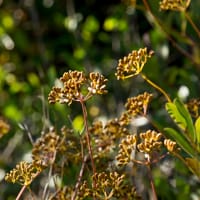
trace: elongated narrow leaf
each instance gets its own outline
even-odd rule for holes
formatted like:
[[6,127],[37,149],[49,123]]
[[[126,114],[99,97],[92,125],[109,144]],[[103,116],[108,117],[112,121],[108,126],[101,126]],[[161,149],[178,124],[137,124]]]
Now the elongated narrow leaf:
[[[197,140],[198,147],[200,147],[200,117],[198,117],[195,123],[195,127]],[[200,149],[199,148],[199,150],[200,150]]]
[[195,158],[186,158],[186,162],[190,170],[196,175],[200,178],[200,161]]
[[190,139],[192,139],[193,142],[196,142],[196,134],[195,130],[191,116],[189,112],[185,106],[179,99],[175,99],[174,102],[175,106],[176,106],[178,111],[182,116],[185,120],[187,125],[186,129],[186,133],[187,133]]
[[166,103],[166,109],[169,114],[174,121],[181,129],[185,131],[187,128],[187,123],[184,117],[182,116],[177,107],[175,104],[170,102],[171,103]]
[[196,156],[196,152],[195,151],[184,136],[183,134],[178,132],[172,128],[165,128],[164,130],[167,136],[168,136],[176,142],[186,153],[192,157],[195,157]]

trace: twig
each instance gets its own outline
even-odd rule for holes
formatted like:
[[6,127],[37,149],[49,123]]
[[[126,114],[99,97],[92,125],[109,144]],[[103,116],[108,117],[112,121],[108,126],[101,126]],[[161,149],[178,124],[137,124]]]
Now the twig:
[[187,12],[184,12],[184,14],[186,18],[189,22],[197,34],[200,39],[200,31],[193,21],[190,16]]
[[[86,130],[86,137],[88,148],[89,154],[91,161],[93,174],[97,173],[96,172],[96,170],[94,162],[92,150],[91,145],[89,130],[87,119],[87,112],[86,107],[83,100],[81,98],[80,101],[82,108],[83,115],[85,128]],[[96,187],[95,181],[93,184],[94,188]]]
[[[43,195],[43,199],[48,199],[48,195],[47,191],[49,186],[50,179],[52,178],[53,164],[50,165],[50,166],[48,178],[48,182],[46,183],[43,193],[42,197]],[[56,153],[58,152],[54,152],[54,153],[53,157],[54,155],[52,163],[54,163],[56,157]]]
[[34,141],[32,135],[32,134],[28,127],[25,123],[21,123],[20,125],[19,123],[19,127],[27,134],[31,144],[34,145]]
[[143,74],[141,73],[142,78],[146,81],[152,86],[163,94],[168,102],[171,102],[171,100],[167,93],[160,87],[149,79]]
[[76,196],[80,186],[83,175],[84,170],[85,168],[86,162],[88,158],[88,155],[85,155],[83,159],[81,168],[79,174],[77,182],[75,186],[75,189],[73,194],[71,198],[71,200],[75,200]]
[[155,186],[152,175],[151,168],[150,164],[148,165],[147,165],[149,180],[150,178],[150,183],[152,191],[153,199],[156,200],[157,200],[157,196]]
[[24,185],[21,189],[16,198],[16,200],[19,200],[21,196],[26,188],[26,185]]

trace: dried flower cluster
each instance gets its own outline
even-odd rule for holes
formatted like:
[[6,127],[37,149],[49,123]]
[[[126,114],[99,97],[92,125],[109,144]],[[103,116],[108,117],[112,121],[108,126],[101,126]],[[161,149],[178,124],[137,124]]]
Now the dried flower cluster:
[[117,76],[117,79],[125,79],[139,74],[142,70],[147,61],[147,59],[151,57],[153,55],[153,51],[147,52],[147,48],[140,48],[138,51],[134,50],[122,59],[119,60],[117,68],[117,71],[115,75]]
[[165,139],[164,141],[164,145],[165,145],[168,151],[173,153],[174,152],[177,150],[177,146],[176,142],[169,139]]
[[188,8],[190,4],[190,0],[162,0],[160,3],[160,9],[163,10],[167,10],[180,11],[184,11]]
[[55,131],[50,131],[50,132],[45,134],[36,141],[33,147],[32,152],[32,156],[33,162],[36,166],[40,166],[45,168],[51,164],[53,164],[55,159],[58,146],[59,142],[59,137],[56,133]]
[[117,156],[116,157],[116,158],[118,162],[118,166],[120,166],[128,164],[131,160],[131,156],[132,152],[136,149],[137,137],[136,135],[127,135],[126,138],[122,139],[121,143],[119,145],[119,151]]
[[113,153],[113,152],[116,147],[116,142],[122,137],[129,134],[129,132],[127,128],[120,123],[119,119],[116,118],[109,121],[104,125],[103,124],[101,121],[98,121],[94,122],[90,128],[91,137],[93,146],[94,158],[95,156],[96,161],[103,157],[109,157],[109,155]]
[[144,133],[140,133],[140,137],[141,141],[137,146],[138,150],[143,153],[148,154],[150,156],[152,156],[150,155],[154,153],[153,152],[159,151],[162,145],[162,140],[161,142],[162,135],[161,133],[157,133],[157,132],[153,130],[149,130]]
[[[137,193],[135,187],[128,183],[125,178],[126,178],[124,174],[118,174],[120,173],[113,171],[115,172],[103,172],[95,173],[92,177],[93,181],[94,179],[96,183],[96,188],[91,188],[87,182],[88,181],[83,181],[81,184],[75,200],[83,200],[89,198],[94,198],[99,200],[103,200],[107,199],[107,200],[115,198],[120,199],[125,199],[140,200],[141,198]],[[52,196],[51,200],[68,200],[72,199],[73,193],[73,188],[69,186],[66,186],[59,191],[53,196]]]
[[68,162],[72,161],[70,162],[76,163],[80,162],[81,158],[81,154],[80,149],[81,149],[80,144],[80,138],[75,135],[73,130],[71,129],[69,129],[64,126],[61,130],[61,134],[58,147],[58,153],[64,156],[67,163]]
[[73,131],[64,127],[61,130],[61,135],[58,135],[55,130],[52,130],[47,133],[43,134],[35,143],[32,150],[32,154],[33,164],[38,167],[45,168],[55,163],[56,156],[57,154],[61,158],[63,157],[66,163],[70,161],[74,162],[75,163],[79,162],[81,158],[80,147],[80,143],[78,139],[78,138],[73,135]]
[[[149,162],[154,162],[154,157],[155,153],[158,153],[161,149],[161,148],[165,146],[169,152],[174,152],[177,150],[176,146],[176,142],[169,140],[171,139],[165,139],[164,142],[162,138],[163,138],[162,134],[157,132],[153,130],[147,130],[146,132],[142,133],[139,134],[139,136],[135,135],[128,135],[123,139],[119,145],[119,151],[117,156],[116,157],[118,166],[122,166],[126,165],[130,162],[136,162],[138,161],[134,159],[133,158],[133,152],[139,152],[144,154],[144,159],[145,157],[144,165],[146,162],[146,158],[149,164]],[[137,162],[141,163],[141,161]]]
[[105,90],[107,79],[104,78],[104,76],[96,72],[92,72],[89,74],[89,78],[87,78],[83,72],[77,71],[68,71],[70,72],[65,72],[61,78],[60,79],[63,84],[63,88],[57,87],[53,87],[50,93],[49,94],[48,101],[53,104],[57,102],[62,103],[66,103],[69,105],[74,101],[85,101],[95,94],[104,94],[108,91],[106,90]]
[[188,102],[187,102],[186,106],[189,111],[194,118],[197,118],[199,116],[200,104],[200,99],[192,99]]
[[138,200],[142,198],[136,193],[136,189],[129,184],[125,181],[125,176],[123,173],[122,175],[117,172],[113,171],[115,172],[108,172],[110,173],[103,172],[97,173],[93,175],[93,179],[96,182],[97,186],[95,190],[89,188],[87,183],[85,181],[82,185],[80,189],[81,189],[79,193],[79,197],[81,200],[81,194],[83,195],[82,197],[92,197],[99,200],[111,199],[115,198],[120,199],[129,199]]
[[143,92],[145,93],[139,95],[135,97],[128,98],[126,103],[125,106],[126,109],[129,116],[134,117],[137,115],[146,115],[147,109],[150,101],[153,95],[146,92]]
[[19,163],[16,167],[16,168],[12,170],[5,176],[5,180],[11,182],[15,183],[16,182],[22,185],[29,185],[38,174],[43,170],[50,165],[55,165],[54,168],[57,166],[58,168],[58,163],[55,163],[56,155],[59,154],[59,157],[63,157],[66,163],[70,160],[76,163],[81,160],[80,145],[79,140],[72,134],[72,130],[67,129],[64,127],[61,129],[62,137],[56,133],[53,129],[49,131],[49,132],[42,135],[35,143],[32,150],[32,157],[33,161],[31,163],[25,162],[24,161]]
[[53,200],[71,200],[71,198],[73,194],[73,188],[69,186],[66,186],[64,187],[58,191],[57,190],[56,194],[52,195],[50,199]]
[[27,186],[31,184],[31,183],[40,172],[41,172],[40,169],[35,167],[36,166],[32,164],[34,163],[30,163],[23,161],[16,165],[16,168],[15,168],[5,175],[5,180],[9,182],[16,183],[16,182],[22,185]]
[[[168,152],[164,156],[169,152],[175,155],[178,149],[176,142],[169,139],[164,139],[162,134],[153,130],[148,130],[139,134],[130,134],[128,127],[132,118],[141,115],[145,116],[151,99],[153,95],[146,92],[135,97],[128,98],[125,104],[125,110],[119,118],[112,119],[104,125],[99,121],[94,122],[90,128],[87,123],[87,114],[86,107],[84,110],[83,102],[87,100],[95,94],[103,94],[107,92],[105,89],[107,80],[101,74],[92,72],[87,78],[83,72],[75,71],[70,71],[64,73],[60,80],[63,84],[63,87],[53,87],[49,95],[48,99],[50,103],[66,103],[69,105],[74,101],[78,101],[82,104],[86,133],[88,134],[75,135],[73,130],[63,127],[60,135],[53,129],[43,135],[34,143],[32,151],[32,163],[21,162],[5,176],[5,181],[16,182],[24,186],[30,185],[35,178],[47,167],[51,167],[51,176],[58,173],[62,179],[66,170],[66,164],[77,164],[80,169],[79,175],[75,186],[64,185],[59,188],[55,186],[56,191],[48,194],[51,200],[74,200],[95,199],[99,200],[120,199],[142,199],[137,195],[135,187],[128,183],[125,173],[119,173],[112,169],[116,162],[118,166],[124,166],[130,163],[134,163],[147,166],[151,170],[149,166],[163,158],[162,151],[164,146]],[[152,56],[153,52],[147,53],[147,48],[134,51],[119,61],[116,75],[118,79],[123,79],[140,74],[148,58]],[[199,100],[193,100],[187,104],[188,108],[197,116],[199,115]],[[189,158],[185,160],[195,172],[198,171],[199,162]],[[0,134],[8,131],[9,127],[0,120]],[[89,164],[92,166],[92,176],[86,177],[88,180],[84,180],[86,171],[86,166],[89,170]],[[149,80],[142,73],[142,77],[161,91],[162,90]],[[119,147],[118,155],[115,158],[115,150]],[[89,157],[92,163],[88,163]],[[88,151],[86,151],[86,146],[88,146]],[[102,171],[103,167],[106,170]]]

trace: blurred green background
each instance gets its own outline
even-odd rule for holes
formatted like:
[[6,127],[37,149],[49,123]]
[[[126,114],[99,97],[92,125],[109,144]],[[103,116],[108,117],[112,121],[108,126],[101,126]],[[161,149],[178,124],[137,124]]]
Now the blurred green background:
[[[109,93],[102,97],[96,97],[88,102],[89,116],[91,120],[101,116],[108,118],[119,116],[126,98],[147,91],[151,92],[155,95],[150,112],[154,119],[158,120],[161,125],[166,123],[164,107],[165,99],[138,76],[133,80],[117,81],[115,75],[118,60],[133,50],[146,47],[155,51],[155,55],[149,60],[144,69],[145,74],[169,93],[172,98],[179,96],[185,101],[190,98],[199,98],[200,86],[200,40],[190,25],[181,13],[168,11],[163,12],[159,11],[159,0],[149,1],[153,11],[173,38],[180,46],[192,56],[191,60],[181,54],[172,44],[158,25],[145,9],[141,1],[137,2],[136,9],[133,5],[135,1],[100,0],[102,1],[88,0],[83,1],[73,0],[20,0],[16,1],[8,0],[0,0],[0,116],[7,120],[11,128],[8,134],[0,140],[0,199],[14,199],[21,186],[5,183],[3,176],[16,165],[16,163],[28,157],[31,150],[31,144],[27,132],[31,134],[34,140],[52,125],[59,129],[62,125],[72,126],[72,122],[79,126],[82,119],[80,115],[81,108],[75,104],[69,107],[62,105],[49,105],[47,99],[51,87],[56,83],[63,72],[70,70],[82,70],[86,72],[99,71],[109,80],[107,87]],[[199,181],[191,179],[192,183],[188,185],[187,180],[188,171],[183,169],[181,163],[176,162],[174,168],[181,170],[171,174],[171,185],[169,185],[165,177],[158,176],[156,183],[161,199],[189,199],[193,196],[200,198],[198,187]],[[193,20],[199,27],[199,15],[200,1],[192,1],[189,10]],[[176,187],[172,185],[176,179]]]

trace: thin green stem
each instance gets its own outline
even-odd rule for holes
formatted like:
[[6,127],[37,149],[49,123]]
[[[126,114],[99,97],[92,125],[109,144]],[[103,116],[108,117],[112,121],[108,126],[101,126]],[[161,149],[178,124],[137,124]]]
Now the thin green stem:
[[168,102],[172,102],[168,94],[160,87],[149,79],[142,73],[141,74],[142,78],[146,81],[152,86],[163,94]]
[[190,16],[187,12],[184,12],[184,14],[186,18],[189,22],[197,34],[200,39],[200,31],[196,25],[193,21]]

